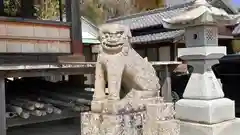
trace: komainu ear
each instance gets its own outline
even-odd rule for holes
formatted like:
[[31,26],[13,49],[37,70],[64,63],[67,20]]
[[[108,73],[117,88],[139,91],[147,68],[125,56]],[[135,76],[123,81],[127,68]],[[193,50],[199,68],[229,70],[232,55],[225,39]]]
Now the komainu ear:
[[145,57],[144,60],[148,62],[148,57]]

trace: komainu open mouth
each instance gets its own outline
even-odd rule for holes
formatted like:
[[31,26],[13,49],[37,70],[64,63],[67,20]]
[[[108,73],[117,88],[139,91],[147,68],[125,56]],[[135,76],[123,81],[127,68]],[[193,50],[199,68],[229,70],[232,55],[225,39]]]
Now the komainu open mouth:
[[108,43],[104,45],[108,47],[110,48],[119,47],[123,46],[121,45],[123,44],[114,44]]

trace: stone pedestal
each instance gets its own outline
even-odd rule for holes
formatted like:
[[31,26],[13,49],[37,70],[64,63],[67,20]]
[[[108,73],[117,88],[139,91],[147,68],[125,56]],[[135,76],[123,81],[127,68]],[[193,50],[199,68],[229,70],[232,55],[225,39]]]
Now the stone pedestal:
[[102,101],[93,101],[92,105],[94,105],[94,111],[81,114],[81,135],[179,135],[180,126],[177,120],[174,120],[175,111],[174,110],[174,105],[171,103],[164,103],[163,98],[159,97],[151,97],[147,98],[128,98],[117,101],[106,100]]
[[185,89],[183,97],[185,98],[192,99],[208,100],[211,99],[223,98],[224,94],[222,90],[221,85],[217,79],[213,71],[212,72],[212,67],[213,65],[218,63],[218,59],[222,57],[226,54],[226,47],[210,46],[202,46],[204,47],[199,47],[185,48],[179,49],[178,55],[182,58],[182,59],[187,61],[189,65],[193,66],[194,70]]
[[238,128],[240,120],[235,118],[235,108],[234,101],[227,98],[224,98],[224,94],[220,84],[212,70],[212,66],[218,62],[218,59],[225,55],[226,51],[226,47],[210,46],[203,46],[201,47],[196,47],[179,49],[179,56],[184,60],[188,61],[189,65],[193,66],[194,70],[191,76],[187,85],[182,99],[177,102],[175,107],[176,111],[176,118],[181,120],[180,125],[181,129],[180,131],[180,135],[236,135],[240,133],[240,128]]
[[173,103],[165,103],[161,104],[150,104],[146,106],[146,114],[145,121],[143,125],[143,135],[179,135],[180,131],[180,128],[179,121],[174,119],[175,112]]
[[96,113],[89,112],[81,114],[81,135],[141,135],[142,131],[142,122],[144,115],[143,116],[144,113],[142,112],[125,114],[113,115],[106,114],[102,114]]

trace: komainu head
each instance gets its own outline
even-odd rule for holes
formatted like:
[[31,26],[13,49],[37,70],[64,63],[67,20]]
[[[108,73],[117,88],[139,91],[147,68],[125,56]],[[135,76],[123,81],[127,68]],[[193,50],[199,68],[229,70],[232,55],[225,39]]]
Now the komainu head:
[[126,26],[118,24],[105,24],[101,26],[100,25],[99,31],[100,29],[100,35],[101,45],[103,50],[111,52],[115,52],[117,53],[122,51],[124,46],[125,45],[129,45],[129,41],[132,36],[129,28]]

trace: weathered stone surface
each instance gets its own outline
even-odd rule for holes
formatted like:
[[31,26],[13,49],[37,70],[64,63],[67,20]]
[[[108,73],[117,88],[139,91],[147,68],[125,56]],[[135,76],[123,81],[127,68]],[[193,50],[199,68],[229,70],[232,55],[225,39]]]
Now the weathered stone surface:
[[[178,120],[168,120],[166,121],[161,121],[153,122],[149,123],[145,128],[144,126],[144,130],[143,135],[179,135],[180,131],[180,127],[179,122]],[[191,134],[194,135],[196,134]]]
[[[95,131],[99,131],[99,135],[144,135],[163,135],[179,135],[179,124],[174,119],[174,110],[173,104],[163,102],[163,98],[159,96],[160,88],[159,80],[153,67],[147,60],[142,58],[137,52],[133,50],[129,42],[129,38],[131,37],[130,29],[124,26],[114,24],[107,25],[100,28],[100,33],[102,41],[101,46],[101,50],[97,60],[96,71],[94,97],[90,107],[92,112],[85,114],[89,117],[82,115],[82,134],[87,135],[91,134],[95,135]],[[108,86],[107,93],[105,86],[107,81]],[[88,125],[91,128],[89,129],[84,125]],[[83,123],[93,123],[91,125]],[[90,129],[94,129],[93,134]],[[88,118],[92,115],[94,118]],[[95,116],[99,116],[96,120]],[[158,134],[154,134],[156,130]],[[145,118],[147,114],[148,118]]]
[[[142,97],[155,97],[157,92],[160,88],[159,80],[153,67],[147,60],[142,58],[131,46],[130,42],[131,34],[130,29],[125,26],[120,25],[116,24],[107,24],[109,25],[104,25],[100,28],[101,46],[101,50],[98,56],[96,67],[95,87],[94,96],[94,100],[101,100],[107,98],[110,100],[119,100],[123,95],[123,97],[127,96],[124,93],[120,95],[121,91],[121,87],[122,85],[127,93],[133,90],[144,91],[149,91],[137,96]],[[105,95],[105,82],[108,82],[108,96]]]
[[100,113],[114,114],[118,114],[129,113],[140,111],[144,111],[146,107],[146,105],[151,104],[159,104],[163,103],[163,98],[161,97],[154,97],[150,98],[130,98],[125,98],[121,100],[108,100],[92,101],[92,105],[91,107],[93,112]]
[[213,71],[210,70],[203,73],[192,73],[191,78],[190,76],[189,82],[191,82],[192,83],[188,83],[185,89],[183,96],[184,98],[197,99],[208,99],[206,100],[212,99],[223,98],[224,96],[224,94],[220,84],[215,75]]
[[223,98],[224,94],[221,87],[212,70],[212,65],[218,63],[218,59],[226,54],[226,47],[218,47],[218,26],[223,24],[224,25],[239,22],[239,15],[228,14],[227,12],[221,9],[214,7],[205,0],[194,0],[191,7],[187,8],[183,14],[173,17],[163,19],[163,25],[165,28],[178,29],[185,29],[185,41],[187,48],[179,49],[178,54],[180,58],[188,62],[189,65],[193,66],[194,70],[189,80],[183,95],[185,99],[179,100],[176,104],[176,117],[181,120],[181,126],[180,135],[238,135],[240,132],[240,120],[238,119],[233,120],[235,116],[234,102],[229,99]]
[[161,121],[170,120],[174,119],[175,114],[174,105],[173,103],[162,103],[160,104],[147,104],[146,107],[147,120],[152,121]]
[[[175,29],[179,29],[186,28],[193,26],[197,26],[199,27],[204,24],[204,26],[216,24],[221,25],[227,25],[238,24],[239,20],[239,14],[228,14],[225,10],[215,7],[214,7],[206,0],[196,0],[192,1],[194,2],[192,6],[191,7],[186,9],[185,12],[182,13],[176,16],[169,18],[164,18],[162,19],[162,23],[165,28]],[[186,39],[190,40],[189,38]],[[196,34],[198,32],[197,30]]]
[[231,100],[226,98],[219,98],[221,99],[209,100],[196,100],[186,99],[182,99],[177,102],[175,107],[176,109],[176,118],[179,119],[189,121],[204,123],[210,124],[222,122],[227,120],[231,120],[235,118],[235,108],[234,101]]
[[225,55],[226,53],[226,48],[224,47],[212,47],[207,46],[203,47],[197,47],[189,48],[179,49],[179,55],[182,59],[187,60],[189,65],[193,66],[194,70],[190,78],[183,95],[184,98],[193,99],[205,99],[207,100],[212,99],[223,98],[224,94],[221,85],[217,79],[213,71],[212,70],[212,66],[217,63],[218,63],[218,59]]
[[97,113],[101,113],[103,111],[104,107],[103,106],[106,101],[104,100],[93,100],[91,103],[91,111]]
[[[159,96],[160,86],[158,77],[156,76],[156,72],[152,65],[145,59],[142,58],[131,46],[129,39],[131,38],[131,34],[130,29],[124,26],[116,24],[112,24],[110,25],[104,25],[100,27],[101,45],[101,50],[98,56],[96,67],[95,87],[92,105],[91,110],[94,112],[101,112],[109,114],[114,114],[131,113],[131,112],[144,110],[146,104],[151,103],[162,102]],[[106,90],[105,85],[106,81],[108,85],[108,95],[106,95]],[[122,87],[124,87],[124,92],[122,88]]]
[[102,122],[102,119],[100,114],[88,112],[86,113],[81,113],[81,135],[99,135],[100,131],[100,126]]
[[210,125],[195,123],[181,121],[180,124],[180,135],[239,135],[240,131],[240,119],[235,119],[233,120],[232,120],[216,124]]
[[214,47],[210,46],[206,46],[202,47],[198,47],[184,48],[180,48],[178,51],[178,57],[180,57],[185,60],[202,59],[202,60],[207,59],[217,59],[223,57],[225,54],[226,56],[226,47],[222,46],[218,46]]
[[91,113],[85,113],[81,114],[81,135],[141,135],[142,133],[142,125],[144,117],[144,112],[138,112],[126,114],[118,115],[113,115],[103,114],[93,113],[89,112]]
[[172,103],[161,103],[157,104],[147,104],[146,107],[146,114],[145,121],[143,125],[143,135],[177,135],[179,134],[180,126],[177,120],[174,120],[175,111],[174,108],[174,104]]

